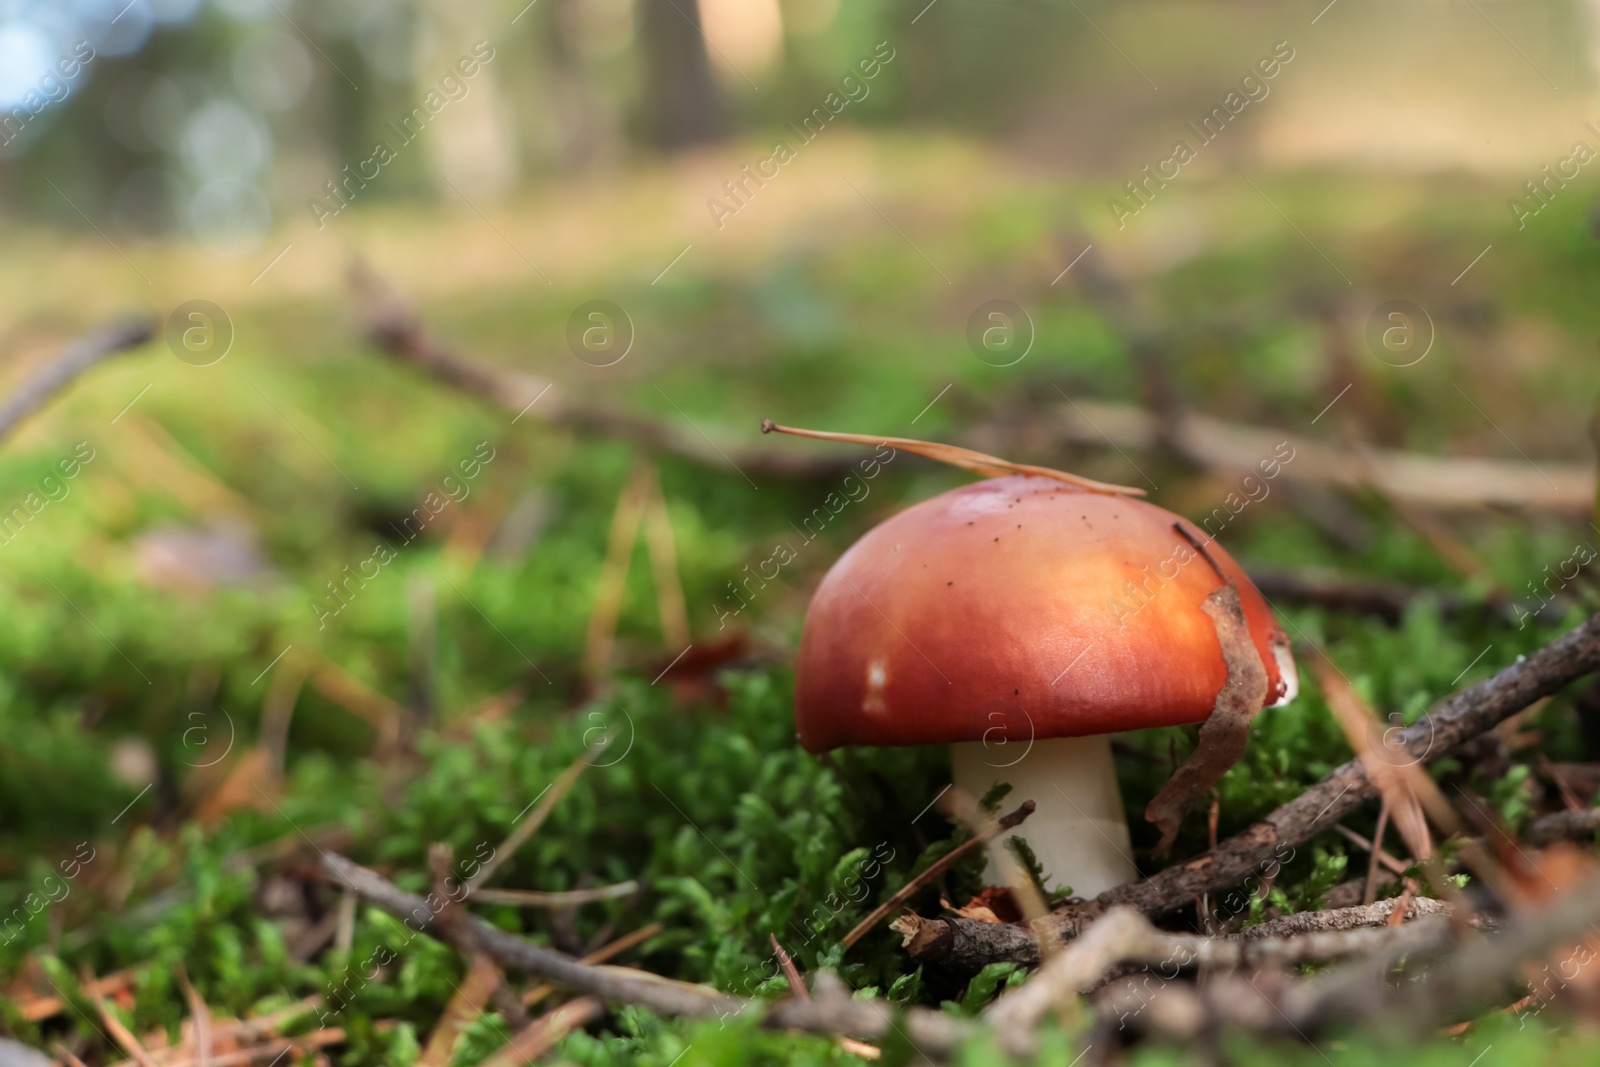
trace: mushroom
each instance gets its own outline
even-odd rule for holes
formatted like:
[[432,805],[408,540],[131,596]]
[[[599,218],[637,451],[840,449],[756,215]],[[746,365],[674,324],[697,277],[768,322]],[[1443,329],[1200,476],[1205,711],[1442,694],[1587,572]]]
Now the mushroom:
[[[1262,596],[1226,552],[1170,511],[1067,475],[1049,472],[991,477],[920,502],[870,530],[837,561],[820,583],[807,611],[797,665],[796,712],[799,740],[813,754],[846,745],[891,746],[950,744],[955,785],[978,797],[1001,781],[1038,808],[1021,832],[1053,884],[1069,884],[1077,896],[1091,897],[1137,877],[1108,735],[1124,731],[1202,722],[1210,716],[1228,675],[1217,627],[1201,605],[1229,578],[1236,588],[1251,642],[1266,671],[1266,705],[1288,703],[1298,688],[1288,641]],[[1003,884],[995,858],[999,840],[990,845],[989,881]]]

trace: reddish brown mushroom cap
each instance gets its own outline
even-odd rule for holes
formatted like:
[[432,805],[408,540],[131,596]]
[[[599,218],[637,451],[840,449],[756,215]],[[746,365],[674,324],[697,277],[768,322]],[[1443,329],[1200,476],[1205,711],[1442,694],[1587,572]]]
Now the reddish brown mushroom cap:
[[915,505],[867,532],[825,575],[807,611],[797,668],[796,711],[800,742],[813,753],[845,745],[886,746],[1080,736],[1202,721],[1208,717],[1227,674],[1214,623],[1200,606],[1222,579],[1173,524],[1183,523],[1238,588],[1251,633],[1268,673],[1268,704],[1295,687],[1287,640],[1264,600],[1237,564],[1201,531],[1164,509],[1132,498],[1089,492],[1042,477],[1011,476],[966,485]]

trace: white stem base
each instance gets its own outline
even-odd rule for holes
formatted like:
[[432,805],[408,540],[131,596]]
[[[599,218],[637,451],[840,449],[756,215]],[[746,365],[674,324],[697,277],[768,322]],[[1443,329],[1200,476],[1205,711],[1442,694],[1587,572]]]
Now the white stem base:
[[[951,745],[954,785],[979,799],[999,780],[1014,786],[1000,805],[1004,813],[1026,800],[1033,800],[1038,808],[1014,833],[1026,840],[1047,874],[1046,891],[1068,884],[1075,895],[1088,898],[1137,878],[1122,801],[1116,779],[1109,738],[1103,735],[1035,741],[1026,755],[1009,767],[1010,751],[976,741]],[[989,860],[984,877],[988,884],[1005,885],[1004,867],[996,862],[1008,834],[988,844]]]

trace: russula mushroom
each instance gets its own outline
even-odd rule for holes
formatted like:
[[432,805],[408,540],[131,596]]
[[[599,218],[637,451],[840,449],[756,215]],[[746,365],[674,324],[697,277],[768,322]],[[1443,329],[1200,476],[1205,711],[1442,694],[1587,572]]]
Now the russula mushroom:
[[[918,503],[868,531],[827,572],[808,606],[797,664],[796,713],[799,741],[814,754],[842,746],[951,745],[955,785],[978,797],[1000,781],[1013,785],[1010,801],[1034,800],[1038,810],[1019,831],[1055,883],[1087,898],[1137,877],[1110,747],[1111,733],[1206,721],[1229,676],[1217,626],[1201,605],[1231,578],[1252,644],[1266,672],[1266,704],[1287,703],[1298,687],[1286,637],[1259,592],[1222,548],[1169,511],[1081,478],[981,457],[1000,468],[961,458],[938,456],[992,476]],[[999,840],[990,845],[989,881],[1002,882],[994,856]],[[795,432],[876,443],[885,439]]]

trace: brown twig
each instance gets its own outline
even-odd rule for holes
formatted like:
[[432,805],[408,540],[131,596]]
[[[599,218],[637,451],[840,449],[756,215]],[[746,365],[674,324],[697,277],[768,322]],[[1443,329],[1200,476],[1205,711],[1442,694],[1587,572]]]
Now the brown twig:
[[110,1035],[130,1058],[142,1067],[156,1067],[154,1061],[136,1037],[122,1022],[102,996],[96,992],[95,976],[85,967],[81,973],[81,987],[95,1006]]
[[[445,843],[430,845],[428,856],[434,879],[434,898],[444,902],[436,915],[436,924],[443,939],[457,948],[468,961],[467,977],[451,1002],[458,1014],[465,1016],[457,998],[475,1013],[483,1011],[480,1001],[489,1001],[511,1025],[520,1028],[529,1022],[522,1004],[506,983],[502,972],[485,950],[476,928],[466,920],[467,916],[461,902],[465,900],[465,893],[459,899],[452,894],[450,880],[454,859],[452,850]],[[431,1067],[441,1067],[449,1060],[454,1041],[453,1035],[441,1044],[431,1039],[423,1058],[432,1061]],[[445,1024],[442,1020],[434,1035],[438,1037]]]
[[1600,825],[1600,808],[1587,808],[1579,811],[1566,810],[1542,816],[1534,820],[1528,830],[1527,840],[1534,845],[1548,845],[1561,840],[1592,841]]
[[[1237,936],[1242,940],[1290,938],[1312,933],[1340,931],[1390,925],[1401,898],[1392,898],[1366,904],[1337,909],[1292,913],[1241,930]],[[1406,918],[1413,920],[1429,916],[1447,914],[1451,909],[1447,902],[1433,898],[1419,897],[1411,900],[1409,910],[1402,911]]]
[[806,988],[797,968],[792,959],[784,949],[774,934],[768,934],[781,972],[783,973],[793,995],[799,999],[810,1000],[810,995]]
[[[342,1028],[326,1028],[302,1036],[281,1039],[247,1048],[213,1056],[209,1067],[239,1067],[263,1061],[273,1064],[290,1052],[307,1052],[345,1042],[346,1034]],[[183,1059],[164,1064],[163,1067],[199,1067],[198,1061],[191,1059]]]
[[[657,921],[612,941],[583,957],[580,962],[586,964],[597,964],[606,962],[625,951],[663,932],[664,925]],[[557,988],[554,984],[544,983],[527,992],[522,999],[524,1006],[532,1006],[555,992]]]
[[[1369,862],[1363,890],[1362,900],[1363,904],[1373,902],[1376,898],[1380,864],[1390,869],[1391,873],[1404,874],[1404,868],[1398,871],[1390,864],[1399,864],[1383,849],[1383,840],[1387,825],[1389,814],[1388,802],[1384,800],[1381,804],[1375,827],[1373,839],[1369,844]],[[1338,828],[1348,834],[1352,832],[1338,823]]]
[[563,771],[547,789],[531,812],[514,828],[486,862],[465,883],[466,893],[464,899],[470,898],[539,829],[558,803],[570,790],[579,778],[614,735],[614,728],[592,744]]
[[[1037,941],[1021,925],[980,922],[958,917],[930,919],[909,915],[897,920],[893,927],[905,940],[906,953],[919,962],[938,963],[954,971],[971,972],[993,962],[1013,962],[1032,967],[1040,962]],[[1385,924],[1395,904],[1387,899],[1370,905],[1292,914],[1244,930],[1233,936],[1203,939],[1217,942],[1283,939],[1314,933],[1337,932]],[[1447,912],[1444,902],[1426,898],[1414,903],[1413,917]],[[1072,944],[1100,925],[1101,919],[1082,919]],[[1296,953],[1327,951],[1326,946],[1300,947],[1285,951]],[[1225,954],[1215,958],[1224,963],[1227,950],[1211,950]],[[1276,949],[1265,949],[1262,954],[1271,956]]]
[[[1054,934],[1049,925],[1049,911],[1043,891],[1032,874],[1008,848],[1003,848],[996,854],[991,854],[1018,909],[1039,940],[1041,951],[1047,959],[1059,949]],[[940,809],[965,823],[975,837],[993,838],[1004,830],[999,821],[982,808],[975,798],[959,787],[951,787],[940,801]]]
[[209,1067],[212,1055],[212,1023],[209,1008],[191,983],[181,963],[177,969],[177,976],[189,1008],[194,1027],[195,1061],[198,1067]]
[[58,1041],[53,1046],[55,1054],[59,1057],[70,1067],[87,1067],[81,1059]]
[[[1376,787],[1355,758],[1337,767],[1315,785],[1242,832],[1184,862],[1173,865],[1146,880],[1109,890],[1096,899],[1101,909],[1122,904],[1150,914],[1179,908],[1202,892],[1237,886],[1263,865],[1280,868],[1298,845],[1334,825],[1376,794]],[[1555,693],[1575,679],[1600,668],[1600,616],[1595,616],[1546,646],[1518,659],[1487,679],[1450,696],[1408,728],[1385,740],[1385,749],[1398,755],[1402,751],[1422,763],[1433,762],[1540,698]]]
[[[1375,488],[1388,497],[1440,508],[1474,508],[1499,505],[1588,515],[1594,506],[1594,465],[1540,459],[1539,468],[1548,478],[1529,478],[1526,462],[1439,456],[1372,448],[1360,457],[1347,448],[1269,428],[1232,423],[1203,415],[1179,412],[1160,415],[1129,405],[1079,399],[1052,412],[1060,441],[1096,448],[1153,448],[1161,441],[1170,442],[1184,458],[1200,467],[1229,472],[1253,472],[1258,462],[1278,455],[1280,446],[1289,449],[1291,458],[1280,465],[1281,475],[1289,481],[1354,488]],[[984,428],[983,441],[991,450],[1004,451],[1018,428],[1013,425],[995,424]]]
[[[35,1023],[44,1021],[66,1010],[68,1003],[59,995],[43,995],[21,1002],[19,1009],[22,1018]],[[92,987],[84,991],[91,996],[104,996],[127,988],[139,972],[140,967],[130,967],[109,974],[97,979]]]
[[[1405,863],[1391,854],[1386,850],[1376,846],[1375,842],[1341,824],[1337,824],[1332,828],[1347,840],[1369,854],[1372,865],[1378,865],[1394,874],[1399,875],[1409,869]],[[1382,834],[1386,819],[1384,810],[1380,807],[1378,826],[1378,833]],[[1363,903],[1373,903],[1368,900]]]
[[429,1035],[424,1048],[416,1063],[418,1067],[445,1067],[451,1062],[456,1044],[463,1030],[484,1011],[494,990],[502,984],[502,975],[492,960],[482,954],[470,958],[466,975],[449,1000]]
[[1014,828],[1028,818],[1036,808],[1035,801],[1027,800],[1013,811],[997,820],[991,827],[956,846],[896,892],[846,934],[841,943],[847,950],[887,916],[902,906],[924,887],[939,877],[972,850],[983,846],[1001,834]]
[[[562,953],[536,945],[467,915],[464,919],[477,933],[486,952],[504,968],[542,977],[603,998],[636,1003],[664,1014],[702,1016],[743,1006],[737,1000],[710,988],[616,967],[588,965]],[[437,913],[424,898],[398,889],[380,875],[331,852],[323,856],[323,865],[330,875],[381,908],[405,919],[411,928],[437,933]]]
[[[797,967],[774,934],[768,934],[781,971],[784,975],[793,996],[800,1001],[811,1001],[811,995],[804,983]],[[838,1044],[846,1051],[866,1059],[875,1060],[881,1058],[882,1052],[878,1047],[846,1037],[838,1037]]]
[[560,1006],[531,1022],[516,1034],[507,1045],[483,1061],[479,1067],[524,1067],[556,1045],[570,1033],[602,1017],[605,1013],[604,1004],[597,998],[591,996],[578,998]]
[[562,891],[542,891],[480,888],[473,892],[472,899],[479,904],[496,904],[523,907],[558,908],[617,899],[633,895],[640,888],[637,881],[630,880],[611,885]]
[[519,419],[525,417],[578,433],[625,441],[648,452],[673,455],[710,468],[800,478],[842,474],[853,466],[855,457],[756,447],[740,447],[716,432],[711,437],[724,439],[720,446],[702,436],[692,423],[681,430],[674,425],[579,401],[555,382],[467,360],[428,336],[412,308],[365,263],[353,262],[348,277],[365,306],[365,330],[370,341],[388,357],[423,371],[450,386],[502,408]]
[[138,318],[112,323],[70,343],[0,403],[0,441],[9,436],[23,420],[41,408],[79,376],[107,358],[141,347],[154,336],[154,324],[150,319]]
[[1091,990],[1118,964],[1132,963],[1171,969],[1174,977],[1180,969],[1248,967],[1269,961],[1286,965],[1361,956],[1380,946],[1391,953],[1401,947],[1408,952],[1435,951],[1454,940],[1453,930],[1444,918],[1411,924],[1398,931],[1370,923],[1346,928],[1309,931],[1290,936],[1222,939],[1158,930],[1132,909],[1114,908],[1054,959],[1044,964],[1027,984],[997,1000],[985,1014],[999,1034],[1032,1029],[1061,997]]
[[[624,968],[590,965],[493,927],[469,916],[487,953],[506,969],[540,976],[606,1000],[635,1004],[663,1014],[690,1017],[727,1016],[748,1011],[762,1013],[767,1026],[779,1029],[796,1029],[819,1034],[874,1039],[897,1029],[916,1044],[937,1051],[950,1051],[975,1034],[974,1023],[921,1007],[901,1012],[879,1000],[857,1000],[844,993],[814,994],[812,1001],[786,1000],[773,1005],[750,1001],[706,987]],[[399,889],[378,874],[334,853],[322,857],[328,876],[350,886],[364,898],[405,921],[410,929],[436,934],[436,914],[425,899]]]
[[[1358,757],[1338,766],[1315,785],[1236,836],[1185,861],[1166,868],[1146,880],[1110,889],[1093,901],[1056,909],[1050,918],[1065,941],[1112,906],[1128,906],[1152,915],[1182,908],[1203,893],[1236,886],[1254,874],[1274,873],[1295,854],[1296,847],[1343,819],[1378,792]],[[1487,679],[1451,695],[1409,727],[1383,740],[1387,759],[1411,758],[1423,765],[1443,757],[1539,699],[1554,694],[1570,682],[1600,668],[1600,616],[1594,616],[1556,640],[1514,662]],[[991,962],[1037,958],[1037,950],[1022,943],[1032,939],[1028,932],[1011,928],[1003,935],[959,928],[934,936],[923,930],[913,946],[934,957],[954,953],[974,969]]]
[[[1457,936],[1446,921],[1432,917],[1376,932],[1378,948],[1309,982],[1285,980],[1257,985],[1243,976],[1219,975],[1200,988],[1170,981],[1149,997],[1141,990],[1112,988],[1100,1003],[1101,1012],[1178,1039],[1189,1039],[1233,1024],[1263,1035],[1309,1040],[1335,1026],[1358,1022],[1369,1032],[1428,1034],[1443,1024],[1502,1005],[1523,977],[1527,963],[1585,936],[1600,916],[1600,888],[1592,878],[1540,908],[1519,914],[1492,937],[1466,939],[1445,955]],[[1392,982],[1388,973],[1403,956],[1414,971]],[[1420,930],[1439,935],[1441,941],[1418,946],[1406,939],[1421,938]]]

